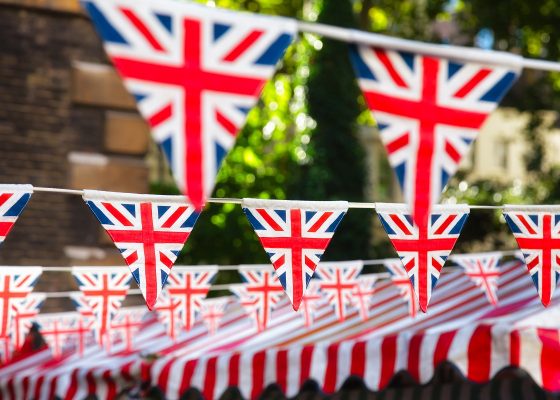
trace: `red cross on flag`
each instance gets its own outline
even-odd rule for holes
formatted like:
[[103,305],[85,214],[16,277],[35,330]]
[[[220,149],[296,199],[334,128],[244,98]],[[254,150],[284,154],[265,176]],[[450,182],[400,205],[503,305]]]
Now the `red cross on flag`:
[[15,312],[14,318],[13,320],[12,341],[16,350],[20,349],[24,342],[25,338],[31,327],[33,321],[39,313],[41,307],[46,297],[46,293],[32,293],[34,292],[28,294],[24,301],[18,304],[14,304]]
[[363,321],[367,320],[369,316],[369,312],[372,298],[375,293],[375,289],[374,286],[378,279],[375,275],[362,275],[358,277],[358,281],[352,293],[353,299],[353,305],[359,309],[360,316]]
[[182,1],[162,0],[87,0],[83,3],[104,42],[105,49],[130,92],[134,95],[140,112],[149,124],[153,137],[165,154],[178,186],[196,208],[200,210],[213,189],[216,177],[223,159],[234,145],[237,133],[244,124],[248,113],[255,105],[265,84],[274,74],[276,65],[295,36],[296,30],[295,20],[229,11]]
[[95,335],[97,342],[102,346],[106,345],[107,334],[110,330],[111,321],[119,309],[129,289],[130,275],[126,268],[122,267],[74,267],[72,273],[78,285],[80,290],[93,311]]
[[521,57],[506,53],[452,47],[432,46],[417,42],[386,38],[386,43],[378,47],[360,45],[352,47],[351,56],[361,89],[378,125],[382,142],[387,150],[389,161],[397,176],[406,202],[410,208],[410,213],[418,226],[426,226],[433,206],[438,203],[441,194],[450,178],[454,175],[487,117],[495,108],[514,82],[521,70]]
[[200,313],[203,321],[207,328],[210,335],[212,335],[216,333],[220,325],[220,323],[225,313],[226,308],[230,301],[230,298],[226,297],[220,297],[216,298],[206,298],[200,301]]
[[206,296],[211,286],[211,284],[218,270],[217,266],[197,266],[193,267],[179,266],[175,266],[167,282],[167,291],[169,296],[179,307],[178,311],[181,322],[185,330],[190,331],[195,322],[195,318],[201,309],[201,302]]
[[527,268],[544,306],[549,305],[560,277],[560,206],[523,206],[505,205],[503,214],[523,254]]
[[53,357],[57,358],[66,352],[75,351],[82,356],[86,347],[96,342],[92,333],[93,321],[85,322],[81,315],[76,312],[65,312],[61,313],[40,314],[36,321],[40,328],[40,332],[51,350]]
[[167,290],[164,290],[158,300],[154,308],[157,314],[158,319],[165,328],[167,335],[174,341],[182,330],[183,331],[184,327],[180,313],[180,302],[174,298],[170,296]]
[[313,321],[313,317],[315,312],[319,306],[320,303],[326,299],[320,289],[321,287],[321,282],[317,279],[312,279],[309,284],[306,292],[302,299],[301,306],[299,310],[304,317],[304,323],[305,327],[309,328]]
[[124,343],[126,350],[130,352],[133,348],[133,339],[135,334],[139,332],[144,322],[144,319],[147,314],[146,308],[142,306],[140,307],[133,307],[121,308],[111,322],[111,344]]
[[354,304],[355,300],[354,293],[358,284],[358,277],[363,267],[362,261],[351,261],[347,262],[338,262],[320,263],[316,272],[319,279],[321,288],[334,308],[339,321],[343,321],[346,317],[348,307]]
[[146,301],[148,308],[152,309],[167,279],[179,253],[187,240],[198,218],[198,213],[188,204],[183,196],[160,196],[92,191],[86,190],[83,197],[87,204],[114,242],[126,262]]
[[384,265],[390,275],[391,282],[399,291],[400,296],[408,303],[408,312],[411,318],[415,318],[419,309],[418,299],[415,295],[413,285],[400,259],[388,259],[384,261]]
[[481,289],[490,303],[495,306],[498,304],[497,289],[498,291],[498,280],[500,273],[498,266],[502,256],[501,252],[490,252],[486,253],[451,256],[451,260],[459,266],[464,269],[465,273],[473,282],[477,286]]
[[306,289],[323,254],[348,208],[348,203],[343,201],[337,202],[316,202],[243,199],[242,208],[259,238],[273,265],[277,275],[296,312],[299,308]]

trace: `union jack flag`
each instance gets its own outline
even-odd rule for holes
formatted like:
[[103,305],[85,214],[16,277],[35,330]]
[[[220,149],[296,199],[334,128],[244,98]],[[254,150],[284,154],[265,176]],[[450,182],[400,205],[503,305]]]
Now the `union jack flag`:
[[204,267],[200,266],[194,267],[190,267],[176,266],[173,271],[168,280],[167,290],[169,297],[178,303],[179,311],[179,315],[183,326],[186,330],[190,330],[194,324],[196,315],[200,310],[201,301],[205,298],[211,286],[211,284],[217,272],[217,266]]
[[202,319],[206,326],[210,335],[215,334],[218,329],[220,325],[221,320],[225,314],[225,310],[229,302],[229,298],[225,297],[218,297],[220,298],[202,299],[200,302],[200,312]]
[[353,305],[357,307],[359,311],[361,319],[364,321],[366,321],[369,315],[369,311],[372,298],[375,293],[375,284],[378,278],[372,275],[363,275],[358,277],[357,283],[352,292],[352,297]]
[[548,307],[560,276],[560,206],[514,206],[506,205],[504,209],[504,216],[523,254],[527,268],[544,306]]
[[320,280],[320,285],[322,292],[324,292],[329,301],[334,307],[335,313],[340,321],[344,320],[346,316],[346,308],[354,304],[355,300],[354,295],[355,290],[358,284],[358,277],[363,267],[362,261],[351,261],[349,262],[343,262],[321,263],[317,269],[317,275]]
[[426,312],[432,292],[435,287],[444,263],[451,252],[468,216],[469,208],[465,205],[436,205],[433,209],[429,219],[429,225],[422,229],[415,224],[410,214],[408,205],[402,204],[388,204],[376,203],[376,209],[382,224],[402,262],[412,283],[421,311]]
[[30,185],[0,185],[0,245],[4,241],[19,216],[27,204],[33,191],[33,187]]
[[86,319],[94,319],[95,316],[87,298],[83,293],[79,291],[71,292],[70,291],[69,296],[77,311],[80,315]]
[[118,343],[120,342],[125,343],[127,352],[132,350],[133,338],[135,334],[139,332],[144,322],[144,320],[147,314],[145,307],[141,307],[133,307],[121,308],[117,313],[111,322],[111,343]]
[[53,355],[56,358],[60,357],[63,353],[75,350],[82,355],[86,347],[93,344],[94,338],[92,333],[93,321],[86,322],[79,313],[67,313],[40,314],[36,321],[40,327],[41,334],[50,348]]
[[244,285],[231,285],[231,291],[239,297],[241,304],[248,313],[254,317],[259,332],[264,330],[269,324],[271,317],[271,312],[274,306],[279,303],[282,298],[283,288],[273,271],[269,270],[269,266],[262,265],[256,266],[244,266],[239,268],[239,272],[245,283]]
[[120,308],[129,288],[130,279],[130,275],[125,268],[111,267],[74,267],[72,273],[82,293],[92,309],[95,319],[94,326],[96,339],[99,344],[103,345],[110,328],[112,319]]
[[0,270],[0,337],[4,337],[8,338],[12,332],[11,325],[18,309],[26,302],[27,296],[31,293],[36,282],[42,272],[41,267],[2,267]]
[[317,279],[312,279],[309,284],[307,289],[302,299],[300,310],[304,317],[304,321],[305,327],[310,327],[313,321],[313,317],[314,313],[318,307],[320,302],[325,299],[320,289],[321,287],[320,281]]
[[292,41],[296,31],[296,23],[287,19],[238,13],[184,2],[164,0],[155,1],[143,0],[90,0],[85,2],[85,7],[104,41],[105,48],[128,89],[135,97],[140,112],[151,127],[152,135],[166,155],[178,186],[199,211],[204,204],[205,199],[212,191],[220,164],[234,144],[236,135],[245,122],[247,114],[256,103],[264,84],[272,77],[276,64]]
[[337,227],[348,209],[348,202],[311,202],[244,199],[242,206],[245,213],[258,236],[273,265],[277,275],[295,310],[297,311],[310,280]]
[[28,295],[23,302],[14,304],[14,310],[15,312],[13,322],[14,327],[12,337],[13,344],[15,349],[20,349],[24,342],[25,338],[31,327],[34,320],[39,313],[41,307],[46,297],[45,293],[32,293],[34,292],[28,294]]
[[398,288],[400,296],[407,301],[409,314],[412,318],[416,317],[419,307],[417,298],[415,297],[413,285],[400,259],[389,259],[384,262],[385,267],[391,276],[392,283]]
[[497,305],[498,300],[497,296],[498,280],[500,273],[498,269],[498,265],[502,255],[500,252],[490,252],[488,253],[472,254],[466,255],[452,256],[452,261],[465,270],[465,274],[484,292],[489,302],[493,305]]
[[450,177],[454,175],[462,159],[469,149],[485,119],[495,108],[516,79],[520,70],[519,57],[494,53],[477,53],[484,62],[465,62],[360,45],[352,48],[351,57],[368,105],[373,112],[389,157],[389,161],[396,173],[406,202],[412,211],[413,218],[419,226],[427,225],[432,206],[437,203]]
[[151,310],[155,303],[178,255],[188,238],[199,215],[192,206],[187,205],[183,196],[149,196],[90,191],[85,191],[84,198],[87,204],[106,230],[123,256],[146,301],[147,306]]
[[167,335],[172,339],[175,340],[184,327],[182,323],[182,319],[180,313],[180,305],[179,301],[170,296],[167,291],[163,291],[154,308],[158,316],[158,320],[162,323],[166,330]]

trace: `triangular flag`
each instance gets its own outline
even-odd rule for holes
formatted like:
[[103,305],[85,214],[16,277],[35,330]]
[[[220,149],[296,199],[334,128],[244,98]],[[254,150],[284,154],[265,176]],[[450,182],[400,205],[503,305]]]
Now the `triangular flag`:
[[132,350],[133,338],[140,330],[144,323],[144,319],[147,314],[145,307],[141,306],[142,307],[133,307],[121,308],[111,322],[111,344],[121,342],[125,343],[127,352]]
[[537,290],[542,303],[545,307],[549,305],[560,276],[560,206],[525,206],[505,205],[503,214],[524,256],[526,266]]
[[428,226],[420,228],[415,224],[410,214],[409,207],[404,204],[390,204],[376,203],[376,210],[382,224],[403,264],[412,283],[420,308],[423,312],[427,311],[429,300],[439,278],[442,267],[450,254],[469,214],[469,209],[467,205],[437,205],[433,207]]
[[309,284],[307,289],[302,299],[301,306],[299,310],[304,316],[304,323],[305,327],[309,328],[313,321],[313,316],[318,307],[320,302],[325,299],[320,289],[320,284],[321,282],[317,279],[312,279]]
[[152,135],[167,157],[178,186],[199,211],[213,189],[216,177],[222,161],[234,144],[237,133],[244,124],[249,111],[256,103],[264,85],[274,74],[276,65],[293,39],[297,30],[295,21],[282,18],[235,12],[180,1],[164,0],[86,0],[84,5],[103,40],[107,52],[129,91],[134,95],[140,112],[151,127]]
[[253,265],[251,266],[241,266],[238,270],[245,284],[241,285],[231,285],[230,287],[232,292],[239,297],[241,304],[247,312],[255,318],[257,326],[259,332],[265,329],[269,324],[273,307],[282,299],[284,290],[278,279],[268,265]]
[[184,329],[188,331],[191,330],[194,324],[196,315],[200,310],[200,303],[206,296],[211,286],[211,284],[218,270],[217,266],[197,266],[193,267],[175,266],[167,282],[167,290],[169,297],[179,304],[179,313]]
[[498,286],[498,280],[500,273],[498,266],[502,256],[502,252],[489,252],[487,253],[472,254],[464,255],[452,256],[451,260],[464,269],[466,274],[485,294],[488,300],[492,305],[496,306],[498,302],[497,292]]
[[219,297],[217,298],[212,298],[208,299],[206,298],[200,301],[200,313],[203,321],[207,328],[210,335],[215,334],[219,327],[222,319],[225,314],[225,310],[229,302],[229,298],[225,297]]
[[65,313],[39,314],[36,321],[40,327],[40,332],[51,350],[52,354],[56,358],[60,357],[64,352],[75,350],[78,354],[83,355],[85,348],[90,345],[94,344],[94,335],[92,334],[93,322],[86,323],[81,315],[76,312],[63,312]]
[[71,292],[70,291],[69,296],[75,307],[77,312],[86,320],[90,320],[95,318],[95,316],[87,298],[83,293],[79,291]]
[[130,275],[126,268],[122,267],[73,267],[72,273],[78,285],[80,290],[93,311],[94,317],[94,326],[96,341],[102,346],[105,344],[106,336],[109,333],[112,319],[120,308],[129,288],[130,279]]
[[188,238],[199,216],[192,206],[188,205],[184,197],[180,196],[165,196],[143,195],[94,191],[86,190],[83,197],[87,204],[114,242],[126,262],[146,301],[148,308],[152,309],[165,283],[178,255]]
[[388,272],[389,272],[392,283],[398,288],[400,296],[408,303],[408,312],[411,318],[415,318],[419,309],[418,300],[414,293],[414,287],[400,259],[396,258],[394,259],[388,259],[384,261],[384,265]]
[[270,200],[243,199],[242,207],[245,213],[258,236],[273,265],[279,279],[295,310],[299,308],[306,289],[323,254],[348,208],[348,202],[313,202]]
[[18,304],[14,304],[15,312],[13,322],[12,339],[15,349],[19,350],[24,343],[25,338],[31,327],[33,321],[38,314],[43,303],[46,298],[46,293],[32,293],[34,292],[28,294],[24,301]]
[[42,267],[12,267],[4,266],[0,268],[0,337],[9,337],[12,332],[12,323],[17,311],[26,301],[28,296],[32,291],[34,286],[42,272]]
[[334,309],[339,321],[343,321],[346,317],[346,308],[354,303],[355,299],[353,294],[358,283],[358,277],[363,267],[362,261],[351,261],[347,262],[342,262],[320,263],[317,269],[317,275],[320,280],[321,289],[325,294]]
[[375,275],[363,275],[358,277],[357,283],[352,292],[353,305],[357,307],[359,311],[362,321],[366,321],[369,316],[369,312],[372,298],[375,293],[375,289],[374,286],[378,279]]
[[170,296],[167,290],[164,290],[158,299],[154,309],[157,313],[158,319],[163,325],[165,327],[167,335],[173,340],[175,340],[184,327],[181,321],[179,301]]
[[[417,225],[428,225],[428,217],[450,178],[454,175],[487,117],[495,108],[519,75],[521,67],[521,58],[507,53],[493,52],[471,49],[437,47],[439,54],[435,56],[396,50],[400,47],[396,40],[391,40],[383,47],[360,45],[352,47],[351,56],[360,86],[376,121],[391,164],[398,178],[406,202]],[[400,40],[400,45],[404,42],[420,52],[425,44]]]
[[33,192],[33,187],[30,185],[6,185],[2,184],[0,187],[0,244],[2,244],[18,218],[27,204]]

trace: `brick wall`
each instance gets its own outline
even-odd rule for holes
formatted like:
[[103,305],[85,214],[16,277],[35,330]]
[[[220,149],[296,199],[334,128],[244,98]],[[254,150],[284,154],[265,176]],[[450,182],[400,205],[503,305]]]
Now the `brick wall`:
[[[86,188],[145,193],[148,189],[148,172],[144,158],[148,147],[148,134],[146,126],[135,110],[134,103],[107,60],[98,37],[89,21],[80,11],[77,0],[0,0],[0,37],[2,44],[0,59],[0,183],[30,183],[36,186],[71,188]],[[122,259],[79,197],[36,192],[12,232],[0,248],[0,265],[63,265],[122,264]],[[38,284],[37,290],[59,290],[76,289],[69,274],[45,273]],[[51,300],[46,309],[55,308],[60,304]]]

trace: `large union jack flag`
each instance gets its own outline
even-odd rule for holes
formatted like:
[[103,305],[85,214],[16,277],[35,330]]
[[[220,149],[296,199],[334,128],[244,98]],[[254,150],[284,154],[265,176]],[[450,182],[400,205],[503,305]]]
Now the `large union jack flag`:
[[180,313],[180,302],[169,295],[168,291],[164,290],[158,300],[154,308],[157,314],[158,319],[165,328],[167,334],[171,339],[175,340],[184,327]]
[[406,202],[410,207],[415,221],[420,226],[428,223],[428,218],[432,206],[437,203],[450,177],[454,175],[460,163],[489,113],[493,111],[501,99],[514,82],[520,70],[519,57],[498,53],[482,53],[471,49],[470,60],[475,54],[485,62],[462,62],[455,59],[440,58],[361,45],[352,48],[351,57],[367,102],[376,120],[392,166],[396,173]]
[[377,203],[376,209],[382,224],[402,262],[412,283],[421,311],[426,312],[432,292],[435,287],[442,268],[451,252],[468,216],[469,208],[465,205],[436,205],[433,209],[429,219],[429,225],[422,229],[414,223],[408,206],[404,204],[389,204]]
[[17,311],[26,301],[28,296],[32,291],[35,284],[42,272],[41,267],[2,267],[0,270],[0,337],[8,338],[12,333],[12,324]]
[[0,185],[0,244],[2,244],[8,234],[30,199],[33,189],[32,185]]
[[129,289],[130,275],[125,268],[113,267],[74,267],[72,273],[83,295],[89,304],[94,315],[95,319],[94,323],[95,335],[97,342],[103,346],[105,344],[106,336],[110,329],[111,321],[119,309]]
[[268,265],[255,265],[251,266],[243,266],[238,269],[242,279],[245,283],[241,285],[231,285],[230,289],[239,299],[241,304],[247,312],[250,315],[255,319],[258,331],[263,331],[269,324],[273,307],[281,301],[284,290],[278,279]]
[[321,258],[337,228],[348,208],[348,202],[310,202],[244,199],[242,206],[245,213],[258,236],[273,265],[279,279],[293,305],[294,310],[298,310],[307,287]]
[[227,297],[219,297],[217,298],[205,298],[200,301],[200,314],[204,323],[206,326],[210,335],[215,334],[219,327],[222,319],[225,314],[226,307],[228,306],[230,299]]
[[87,0],[85,6],[104,42],[106,50],[123,79],[128,90],[135,96],[139,110],[151,127],[153,137],[160,145],[168,160],[177,184],[197,209],[201,209],[207,196],[212,192],[216,176],[223,158],[234,145],[236,135],[245,122],[247,114],[256,103],[263,86],[273,75],[276,64],[292,41],[296,31],[295,22],[286,19],[237,13],[179,1],[161,0]]
[[502,256],[501,252],[490,252],[486,253],[452,256],[451,260],[464,269],[466,275],[483,291],[489,302],[493,305],[497,305],[498,301],[497,293],[498,287],[498,280],[500,273],[498,266]]
[[560,206],[514,206],[506,205],[504,209],[504,216],[523,254],[527,268],[544,306],[548,306],[551,300],[560,276]]
[[39,313],[42,305],[46,297],[46,293],[32,293],[34,292],[28,294],[28,295],[23,302],[14,304],[14,312],[12,341],[16,350],[20,349],[24,342],[25,338],[31,327],[34,320]]
[[384,261],[384,265],[390,275],[391,281],[397,288],[401,297],[407,301],[408,307],[408,312],[411,318],[415,318],[419,308],[417,299],[414,293],[414,289],[411,281],[400,259],[388,259]]
[[167,290],[169,297],[179,304],[179,315],[184,328],[189,331],[194,324],[196,315],[201,311],[201,302],[206,296],[211,286],[211,284],[217,272],[217,266],[202,266],[192,267],[176,266],[173,271],[168,280]]
[[84,198],[87,204],[106,230],[123,256],[146,301],[148,308],[152,309],[163,286],[167,280],[172,267],[191,232],[198,218],[198,214],[193,207],[187,204],[182,196],[150,196],[90,191],[85,191]]
[[345,319],[347,312],[347,307],[355,304],[355,300],[354,293],[359,282],[358,277],[363,267],[362,261],[351,261],[349,262],[320,263],[317,269],[317,275],[320,280],[321,291],[325,294],[330,303],[334,306],[335,313],[341,322]]

